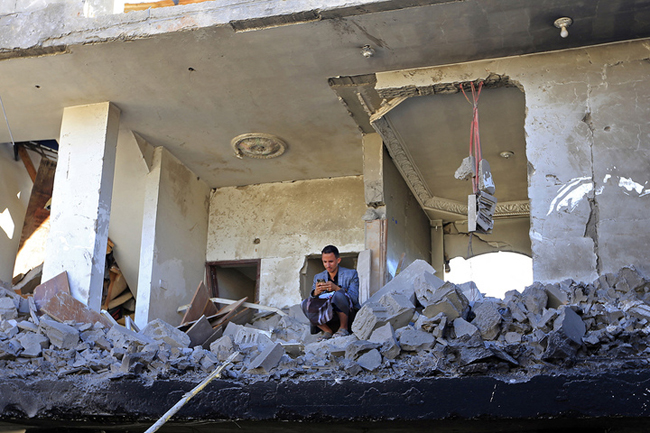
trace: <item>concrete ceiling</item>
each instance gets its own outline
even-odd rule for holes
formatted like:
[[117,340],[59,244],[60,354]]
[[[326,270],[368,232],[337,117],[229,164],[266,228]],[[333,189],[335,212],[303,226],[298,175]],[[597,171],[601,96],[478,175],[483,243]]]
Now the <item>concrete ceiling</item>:
[[[16,141],[58,138],[63,107],[111,100],[122,109],[122,127],[137,132],[155,146],[165,146],[212,187],[362,174],[361,132],[327,81],[332,78],[561,49],[650,36],[650,0],[537,0],[470,0],[444,2],[422,1],[412,2],[384,1],[381,9],[367,14],[357,8],[331,12],[315,21],[241,32],[235,24],[184,31],[125,41],[68,45],[66,53],[37,57],[10,57],[0,61],[0,91]],[[460,95],[407,101],[391,115],[401,134],[407,138],[412,154],[455,169],[460,161],[447,150],[452,146],[466,147],[471,111]],[[525,169],[521,139],[523,97],[515,88],[485,92],[482,133],[491,164],[515,164],[518,173]],[[250,131],[279,135],[289,146],[284,156],[270,160],[236,159],[230,145],[231,138]],[[562,39],[552,21],[565,14],[575,19],[568,38]],[[432,190],[445,187],[448,173],[431,170],[424,175]],[[497,178],[497,186],[517,198],[526,184],[514,186]],[[501,161],[491,154],[506,148],[516,152],[514,161]],[[371,59],[362,57],[359,48],[368,43],[377,51]],[[5,128],[0,126],[0,142],[10,141]],[[507,107],[512,117],[492,108],[497,105]],[[491,123],[499,129],[500,136],[490,130]],[[179,13],[192,6],[177,6]],[[462,140],[449,135],[459,131]]]

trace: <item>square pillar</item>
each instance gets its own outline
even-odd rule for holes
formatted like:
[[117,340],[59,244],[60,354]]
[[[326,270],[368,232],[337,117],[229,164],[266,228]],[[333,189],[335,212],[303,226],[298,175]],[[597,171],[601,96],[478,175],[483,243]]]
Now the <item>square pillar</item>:
[[101,304],[115,162],[115,157],[120,115],[120,109],[108,102],[95,104],[65,108],[62,120],[58,162],[55,175],[52,199],[50,233],[47,241],[43,271],[43,282],[63,272],[67,270],[72,296],[95,310],[99,310]]

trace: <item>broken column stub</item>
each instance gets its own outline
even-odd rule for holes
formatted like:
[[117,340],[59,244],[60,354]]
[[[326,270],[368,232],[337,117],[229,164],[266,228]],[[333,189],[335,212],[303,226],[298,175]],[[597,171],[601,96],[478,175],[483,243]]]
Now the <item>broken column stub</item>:
[[422,275],[426,272],[433,274],[437,271],[429,264],[423,260],[416,260],[403,270],[382,288],[374,294],[368,299],[368,302],[378,302],[381,297],[388,293],[400,293],[408,297],[411,302],[415,305],[416,301],[414,291],[414,279]]
[[185,333],[177,329],[161,319],[155,319],[147,324],[140,332],[140,334],[155,340],[161,340],[173,347],[179,347],[184,348],[189,347],[190,341],[190,337]]
[[497,307],[496,303],[490,300],[486,300],[475,304],[472,310],[475,314],[475,317],[471,323],[476,326],[479,330],[483,339],[486,340],[493,340],[497,338],[500,332],[500,326],[503,318]]

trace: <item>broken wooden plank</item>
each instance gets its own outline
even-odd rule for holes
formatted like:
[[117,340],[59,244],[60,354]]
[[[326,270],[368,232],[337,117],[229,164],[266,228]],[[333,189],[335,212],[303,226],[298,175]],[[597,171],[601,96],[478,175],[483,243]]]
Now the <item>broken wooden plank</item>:
[[37,176],[37,172],[29,155],[27,151],[23,145],[17,145],[17,152],[21,159],[32,181],[35,182]]
[[108,308],[109,310],[116,307],[121,305],[134,297],[131,291],[127,289],[124,294],[121,295],[114,299],[110,302],[108,304]]
[[43,283],[36,287],[33,295],[36,306],[38,310],[52,297],[59,292],[61,292],[71,295],[68,279],[67,272],[63,271],[62,273]]
[[23,295],[33,293],[34,290],[41,282],[43,263],[34,268],[30,270],[25,274],[20,274],[20,278],[17,278],[13,281],[17,280],[13,285],[12,289],[17,293]]
[[212,325],[215,328],[224,324],[233,316],[237,313],[237,311],[245,302],[247,298],[248,297],[245,297],[237,301],[233,304],[228,306],[229,309],[223,318],[222,318]]
[[201,316],[199,320],[186,331],[186,333],[190,338],[190,347],[199,346],[203,344],[214,332],[214,330],[205,316]]
[[210,301],[209,293],[202,280],[199,284],[190,304],[181,321],[181,325],[199,319],[202,315],[209,316],[216,314],[217,310],[216,306]]
[[223,327],[218,327],[217,329],[213,331],[212,335],[206,339],[202,345],[203,349],[208,350],[210,350],[210,345],[215,341],[220,338],[223,334]]
[[98,312],[91,309],[68,293],[62,291],[58,291],[52,296],[47,299],[39,308],[40,311],[47,314],[54,319],[60,322],[64,322],[68,320],[80,323],[102,323],[105,327],[110,328],[113,324]]
[[[253,303],[245,302],[241,305],[244,307],[260,310],[271,311],[283,316],[288,314],[277,308]],[[214,303],[225,304],[230,305],[239,301],[223,298],[209,298]],[[190,304],[179,306],[177,310],[179,313],[189,308]]]

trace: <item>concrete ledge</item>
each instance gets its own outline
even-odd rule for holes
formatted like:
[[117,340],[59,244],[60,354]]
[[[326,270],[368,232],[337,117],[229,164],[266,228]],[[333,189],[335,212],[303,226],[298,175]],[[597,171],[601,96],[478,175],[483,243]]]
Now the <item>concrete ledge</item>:
[[[621,431],[650,425],[647,390],[650,386],[650,370],[575,375],[537,376],[527,381],[489,377],[442,378],[424,378],[402,381],[392,380],[366,383],[342,379],[290,382],[263,381],[247,384],[229,380],[214,381],[184,407],[172,420],[175,426],[201,421],[200,428],[208,429],[210,424],[232,421],[248,422],[252,430],[271,421],[275,429],[289,431],[309,423],[343,423],[355,426],[370,422],[396,430],[431,427],[430,421],[462,431],[486,431],[487,425],[507,429],[531,424],[536,432],[571,427],[587,428],[593,424],[604,430],[608,419]],[[175,380],[159,380],[149,385],[133,379],[99,382],[80,377],[34,380],[8,379],[3,381],[0,397],[0,423],[27,426],[86,426],[96,424],[104,430],[138,424],[144,429],[155,421],[185,393],[194,387],[197,383]],[[296,427],[291,421],[302,423]]]

